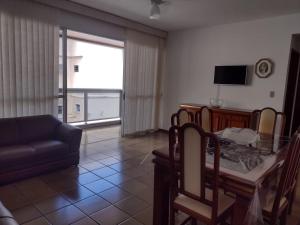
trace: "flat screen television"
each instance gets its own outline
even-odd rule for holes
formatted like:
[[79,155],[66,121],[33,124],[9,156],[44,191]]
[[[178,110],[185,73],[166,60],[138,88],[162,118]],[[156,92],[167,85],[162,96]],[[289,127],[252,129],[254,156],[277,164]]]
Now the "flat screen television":
[[247,81],[247,66],[245,65],[241,65],[237,66],[215,66],[214,81],[215,84],[219,84],[236,85],[246,85]]

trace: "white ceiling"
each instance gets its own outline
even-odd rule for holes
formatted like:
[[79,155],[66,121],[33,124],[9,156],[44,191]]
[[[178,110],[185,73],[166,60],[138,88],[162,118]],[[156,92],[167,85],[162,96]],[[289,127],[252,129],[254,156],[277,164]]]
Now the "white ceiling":
[[69,0],[75,2],[118,15],[150,26],[168,31],[183,29],[194,27],[209,26],[256,19],[300,12],[300,0],[168,0],[167,4],[161,6],[161,19],[157,21],[149,20],[149,14],[151,6],[150,0]]

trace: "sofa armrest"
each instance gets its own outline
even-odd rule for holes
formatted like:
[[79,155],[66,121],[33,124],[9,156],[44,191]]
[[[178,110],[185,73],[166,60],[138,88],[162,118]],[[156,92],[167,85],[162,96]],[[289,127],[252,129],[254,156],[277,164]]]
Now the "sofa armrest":
[[56,137],[57,139],[66,143],[69,144],[70,150],[73,151],[79,151],[80,143],[81,143],[82,131],[80,128],[72,126],[68,124],[64,123],[63,123],[61,124],[60,124],[56,131]]
[[4,206],[0,201],[0,225],[18,225],[18,224],[12,215]]

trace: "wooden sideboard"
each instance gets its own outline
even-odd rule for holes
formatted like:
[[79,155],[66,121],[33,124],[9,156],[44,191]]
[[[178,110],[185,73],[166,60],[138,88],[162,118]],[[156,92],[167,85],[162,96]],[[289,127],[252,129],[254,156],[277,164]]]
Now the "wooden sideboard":
[[[213,124],[213,132],[225,129],[227,127],[231,127],[248,128],[250,127],[251,115],[252,111],[248,110],[229,108],[219,108],[207,106],[212,110]],[[185,109],[193,113],[194,113],[198,110],[205,105],[195,104],[189,103],[187,104],[181,104],[180,107]]]

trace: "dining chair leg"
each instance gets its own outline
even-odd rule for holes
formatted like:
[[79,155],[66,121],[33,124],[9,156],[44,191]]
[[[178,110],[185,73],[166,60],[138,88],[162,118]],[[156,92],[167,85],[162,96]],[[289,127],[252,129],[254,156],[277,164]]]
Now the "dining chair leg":
[[170,212],[169,225],[175,225],[175,211],[173,207],[171,205],[170,210]]
[[295,187],[289,197],[289,201],[288,212],[289,216],[292,212],[292,209],[295,197],[296,192],[295,189],[296,189]]
[[192,219],[191,225],[197,225],[197,220],[193,218]]
[[286,225],[287,223],[287,218],[289,210],[289,207],[285,207],[287,208],[282,212],[282,214],[280,218],[280,225]]

